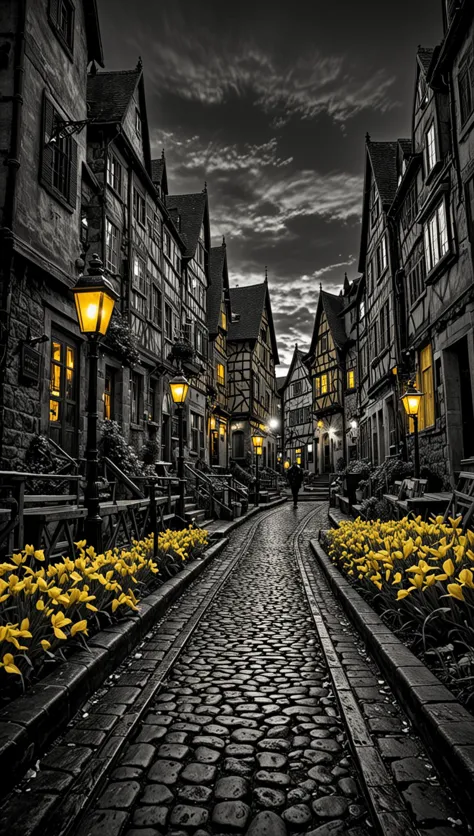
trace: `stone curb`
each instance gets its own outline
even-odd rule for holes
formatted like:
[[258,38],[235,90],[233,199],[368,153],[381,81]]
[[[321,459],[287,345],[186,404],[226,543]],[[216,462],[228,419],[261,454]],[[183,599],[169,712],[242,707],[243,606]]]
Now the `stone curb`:
[[102,630],[88,642],[89,651],[79,651],[53,673],[44,678],[40,683],[0,712],[0,774],[4,775],[0,793],[2,797],[21,779],[26,771],[53,739],[57,737],[91,695],[97,690],[143,638],[177,598],[203,571],[206,567],[227,545],[229,539],[223,538],[208,548],[204,554],[140,602],[140,611],[135,617]]
[[472,817],[472,800],[474,796],[474,718],[428,668],[400,641],[356,590],[348,582],[331,562],[320,544],[312,539],[310,545],[325,575],[332,590],[340,601],[344,610],[363,638],[367,647],[411,721],[415,730],[430,753],[437,768],[456,797],[468,819]]

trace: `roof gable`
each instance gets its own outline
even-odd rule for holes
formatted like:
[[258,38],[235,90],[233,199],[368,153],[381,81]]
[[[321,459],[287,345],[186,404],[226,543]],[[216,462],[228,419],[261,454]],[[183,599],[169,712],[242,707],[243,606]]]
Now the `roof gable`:
[[223,298],[229,300],[229,283],[226,248],[225,241],[221,246],[210,248],[209,267],[210,283],[207,290],[207,323],[211,339],[217,336]]
[[279,363],[279,359],[267,280],[263,283],[230,289],[230,298],[232,311],[239,319],[230,323],[228,337],[229,341],[247,341],[254,342],[258,339],[259,335],[264,308],[266,307],[270,330],[270,334],[275,365]]
[[200,234],[202,224],[204,223],[204,227],[206,240],[206,248],[209,253],[210,247],[210,241],[209,218],[207,190],[200,193],[194,194],[170,195],[166,196],[166,205],[169,210],[177,210],[180,217],[180,229],[181,235],[186,246],[184,256],[188,258],[194,257]]
[[315,316],[315,320],[310,349],[305,358],[306,363],[315,356],[321,318],[324,311],[329,328],[336,348],[342,351],[348,342],[348,338],[345,329],[343,316],[345,304],[344,296],[336,296],[325,291],[321,288],[319,293],[318,304]]
[[397,165],[397,153],[398,145],[397,141],[391,142],[372,142],[367,133],[366,142],[366,154],[363,201],[361,233],[361,241],[358,270],[363,273],[365,269],[365,260],[369,227],[370,201],[370,193],[373,179],[376,185],[383,211],[388,211],[396,193],[398,184]]
[[293,355],[288,372],[285,378],[284,377],[281,384],[280,382],[279,388],[282,392],[288,387],[291,382],[293,373],[299,364],[305,371],[306,376],[308,376],[308,372],[306,367],[304,364],[304,359],[307,354],[308,353],[298,348],[298,344],[295,344]]
[[168,187],[166,167],[165,155],[163,150],[161,158],[151,160],[151,174],[154,185],[159,187],[165,197],[168,193]]
[[87,79],[87,99],[89,118],[97,123],[115,123],[122,124],[132,97],[137,86],[142,71],[136,68],[132,70],[110,71],[97,73],[89,72]]

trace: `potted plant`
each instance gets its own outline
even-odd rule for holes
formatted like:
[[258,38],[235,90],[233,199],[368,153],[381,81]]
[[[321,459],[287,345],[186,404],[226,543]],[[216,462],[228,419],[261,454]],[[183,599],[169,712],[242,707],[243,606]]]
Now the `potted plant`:
[[365,498],[367,490],[369,486],[369,479],[361,479],[358,484],[355,490],[355,494],[357,502],[359,503]]
[[355,492],[361,480],[367,480],[370,475],[370,466],[367,460],[354,460],[348,464],[344,474],[346,490],[347,495],[351,504],[355,504],[356,500]]

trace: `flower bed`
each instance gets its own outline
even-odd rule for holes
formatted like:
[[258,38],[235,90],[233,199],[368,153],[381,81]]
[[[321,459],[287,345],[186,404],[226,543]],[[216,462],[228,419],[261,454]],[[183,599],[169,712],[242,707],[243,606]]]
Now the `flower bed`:
[[78,551],[74,558],[64,557],[61,561],[46,565],[43,552],[28,546],[20,553],[14,554],[10,561],[0,564],[0,679],[2,683],[2,697],[14,697],[19,676],[23,688],[46,673],[49,664],[65,659],[64,648],[86,642],[84,637],[96,632],[125,613],[138,610],[139,601],[161,582],[159,572],[166,578],[178,571],[183,562],[197,558],[207,545],[207,531],[191,527],[181,531],[166,531],[158,535],[158,558],[153,560],[153,536],[134,542],[130,549],[114,549],[98,555],[83,541],[76,543]]
[[446,682],[454,682],[458,697],[470,708],[474,709],[474,531],[462,532],[460,519],[450,519],[446,525],[441,516],[426,523],[419,517],[415,519],[404,518],[400,521],[343,521],[338,529],[326,533],[326,549],[331,559],[348,579],[411,648]]

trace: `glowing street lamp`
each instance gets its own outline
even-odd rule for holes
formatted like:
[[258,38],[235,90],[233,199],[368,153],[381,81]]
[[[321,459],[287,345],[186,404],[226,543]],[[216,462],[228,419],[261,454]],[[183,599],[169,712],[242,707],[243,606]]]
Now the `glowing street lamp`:
[[263,450],[263,444],[264,440],[263,436],[257,434],[252,436],[252,441],[256,458],[256,474],[255,497],[255,505],[258,506],[259,504],[259,468],[258,464],[259,462],[259,458],[262,454]]
[[177,408],[178,414],[178,449],[177,474],[179,486],[178,516],[184,522],[185,504],[185,490],[184,467],[184,423],[183,418],[184,406],[189,389],[189,384],[184,375],[180,374],[168,381],[172,399]]
[[84,503],[87,509],[87,516],[84,522],[84,535],[87,543],[99,553],[103,552],[102,539],[102,518],[100,512],[100,499],[98,481],[98,412],[97,408],[99,341],[107,333],[117,296],[111,283],[105,278],[102,262],[98,255],[94,254],[90,262],[87,275],[80,277],[73,290],[80,331],[89,339],[89,369],[87,415],[87,438],[85,455],[86,461],[86,481]]
[[418,428],[418,415],[421,399],[425,395],[414,386],[413,382],[409,382],[406,390],[401,399],[407,416],[413,420],[414,438],[414,472],[415,478],[419,478],[420,473],[419,451]]

